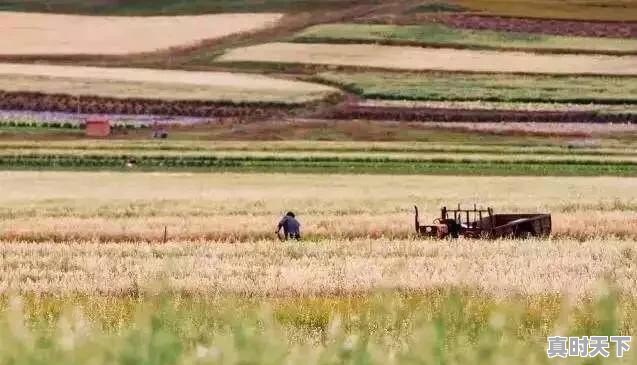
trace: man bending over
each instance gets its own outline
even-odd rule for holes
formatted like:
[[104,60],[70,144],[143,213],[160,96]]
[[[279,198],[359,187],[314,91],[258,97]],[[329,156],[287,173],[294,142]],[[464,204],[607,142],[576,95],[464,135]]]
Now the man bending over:
[[300,235],[300,224],[296,218],[294,212],[288,212],[280,221],[277,227],[276,234],[279,235],[282,228],[283,229],[285,240],[290,239],[300,240],[301,236]]

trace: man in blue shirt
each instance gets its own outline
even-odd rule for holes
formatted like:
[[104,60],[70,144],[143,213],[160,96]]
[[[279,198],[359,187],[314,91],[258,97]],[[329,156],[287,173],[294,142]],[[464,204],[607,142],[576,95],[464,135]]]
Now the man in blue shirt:
[[277,227],[276,234],[279,235],[282,228],[283,229],[285,240],[290,239],[301,240],[300,231],[300,223],[296,220],[294,212],[288,212],[280,221]]

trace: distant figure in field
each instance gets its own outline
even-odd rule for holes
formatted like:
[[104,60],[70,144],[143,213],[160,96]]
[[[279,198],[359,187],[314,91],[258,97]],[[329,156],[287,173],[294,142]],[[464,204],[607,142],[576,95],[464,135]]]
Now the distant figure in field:
[[299,221],[295,218],[295,214],[292,212],[287,212],[285,216],[281,220],[278,224],[277,228],[276,233],[281,238],[280,233],[281,229],[283,229],[285,240],[290,239],[301,240],[300,231],[300,225]]

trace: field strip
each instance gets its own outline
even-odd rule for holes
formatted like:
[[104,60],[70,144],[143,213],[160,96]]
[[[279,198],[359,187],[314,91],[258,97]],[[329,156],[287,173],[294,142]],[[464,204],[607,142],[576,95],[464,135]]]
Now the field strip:
[[[512,154],[540,155],[617,156],[637,156],[637,149],[625,144],[610,146],[574,142],[567,145],[554,145],[522,146],[516,145],[420,142],[363,142],[347,141],[343,142],[325,141],[216,141],[212,142],[190,141],[162,141],[90,140],[92,141],[78,140],[74,141],[0,141],[0,151],[19,150],[24,153],[37,152],[45,150],[88,152],[101,153],[101,151],[110,151],[124,154],[134,152],[167,152],[201,153],[222,151],[251,152],[295,152],[301,154],[308,152],[357,153],[381,154],[394,153],[428,154],[426,153],[476,153],[505,155]],[[507,125],[509,123],[496,123]]]
[[525,17],[551,19],[594,20],[615,22],[620,21],[637,21],[637,10],[635,9],[633,0],[619,0],[602,2],[572,1],[540,0],[523,0],[509,1],[487,0],[460,0],[456,3],[473,11],[481,11],[491,15],[498,15],[510,17]]
[[614,283],[621,292],[630,295],[637,295],[635,271],[626,269],[625,252],[633,252],[637,247],[634,242],[609,239],[598,239],[582,242],[577,240],[503,241],[484,243],[462,240],[454,242],[389,241],[382,240],[324,241],[300,245],[266,241],[244,244],[170,242],[166,244],[99,244],[84,242],[26,244],[19,242],[1,242],[0,247],[3,257],[0,273],[0,292],[48,294],[126,295],[142,288],[149,288],[161,277],[172,290],[177,292],[207,294],[229,293],[245,295],[338,295],[364,293],[386,289],[421,291],[445,286],[476,287],[487,293],[500,297],[517,294],[528,295],[559,292],[577,296],[591,295],[606,275],[613,273]]
[[138,156],[134,154],[119,155],[27,154],[0,156],[0,168],[7,170],[115,171],[178,172],[219,172],[269,173],[359,174],[434,175],[523,176],[637,176],[637,164],[626,160],[612,161],[607,159],[582,161],[565,159],[547,160],[540,158],[516,161],[502,156],[497,160],[485,160],[455,159],[451,157],[424,159],[355,158],[325,157],[245,156]]
[[432,101],[377,99],[368,99],[356,103],[355,105],[377,107],[393,107],[416,108],[452,109],[475,110],[500,110],[504,111],[509,110],[535,112],[539,111],[562,112],[595,112],[612,114],[617,113],[624,114],[637,114],[637,104],[587,104],[536,102],[501,102],[479,101]]
[[218,14],[191,16],[116,17],[0,12],[0,48],[0,55],[119,55],[148,52],[180,46],[192,45],[208,39],[220,38],[232,34],[250,31],[274,25],[283,15],[273,13],[251,14]]
[[513,52],[479,51],[447,49],[426,49],[415,47],[400,47],[373,45],[304,44],[292,43],[269,43],[260,45],[234,49],[219,57],[217,61],[228,62],[249,62],[294,63],[322,65],[333,65],[404,70],[429,70],[452,71],[566,74],[633,75],[637,75],[637,57],[629,56],[557,55],[544,55]]
[[469,101],[518,102],[535,104],[556,103],[577,104],[592,108],[599,104],[618,104],[618,108],[623,104],[633,105],[637,103],[637,78],[629,77],[614,77],[526,75],[522,77],[516,75],[498,74],[400,73],[360,72],[351,73],[341,72],[323,72],[318,75],[318,80],[339,86],[367,98],[382,99],[438,101]]
[[543,51],[594,53],[617,52],[637,53],[637,40],[618,38],[575,37],[544,35],[525,33],[482,30],[472,30],[456,29],[442,25],[433,23],[417,25],[359,24],[339,23],[335,24],[324,24],[311,27],[295,35],[294,41],[308,43],[367,43],[380,42],[387,45],[444,46],[474,47],[489,49]]
[[384,162],[388,163],[401,161],[420,162],[478,162],[485,161],[497,163],[520,162],[534,163],[555,162],[566,163],[570,162],[587,163],[603,162],[623,164],[635,164],[637,169],[637,155],[632,154],[624,155],[579,155],[575,153],[571,154],[543,154],[537,157],[530,153],[448,152],[429,153],[399,152],[359,152],[337,151],[231,151],[217,150],[208,152],[194,151],[128,151],[106,150],[99,151],[62,149],[41,149],[27,152],[21,149],[1,149],[0,154],[0,162],[8,157],[23,158],[47,157],[58,158],[72,157],[92,159],[102,157],[119,158],[123,161],[130,158],[139,159],[154,158],[183,160],[188,158],[205,160],[210,159],[226,159],[285,160],[297,161],[301,164],[305,161],[320,160],[342,162]]
[[[100,242],[162,242],[166,226],[167,239],[176,240],[237,242],[242,243],[274,239],[273,230],[280,212],[275,210],[257,211],[249,208],[249,201],[240,201],[244,206],[241,211],[231,211],[227,208],[220,207],[220,202],[206,200],[198,203],[178,201],[153,202],[138,201],[127,206],[121,202],[110,205],[106,203],[89,209],[77,206],[82,201],[58,201],[63,207],[48,206],[46,202],[34,202],[43,209],[36,212],[32,204],[21,207],[13,203],[13,209],[0,209],[0,240],[43,242],[49,241],[62,242],[77,240]],[[338,209],[320,208],[315,203],[311,206],[317,211],[301,211],[304,236],[306,240],[379,238],[388,239],[409,239],[414,236],[413,217],[413,207],[408,204],[392,206],[388,205],[378,211],[360,212],[355,207]],[[569,212],[552,211],[552,237],[587,240],[604,237],[625,240],[637,240],[637,211],[601,211],[591,207],[591,209]],[[425,212],[425,223],[430,223],[439,212],[437,207]],[[171,213],[169,206],[180,209]],[[205,203],[219,210],[204,207]],[[368,208],[357,208],[361,210],[372,210]]]
[[320,98],[338,90],[322,85],[274,78],[260,75],[223,72],[203,72],[126,68],[108,68],[73,66],[28,65],[0,63],[0,90],[11,92],[39,92],[53,94],[99,96],[103,97],[181,100],[215,100],[292,102]]

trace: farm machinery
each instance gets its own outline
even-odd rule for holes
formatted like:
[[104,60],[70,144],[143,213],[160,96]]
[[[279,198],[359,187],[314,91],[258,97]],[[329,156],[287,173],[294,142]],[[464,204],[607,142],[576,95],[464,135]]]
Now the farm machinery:
[[440,217],[436,218],[431,225],[420,225],[418,207],[414,205],[415,211],[415,224],[416,232],[422,237],[447,238],[482,238],[486,239],[509,238],[549,237],[551,230],[551,215],[539,213],[527,214],[493,214],[493,208],[479,209],[474,205],[474,209],[462,209],[459,204],[456,210],[442,207]]

